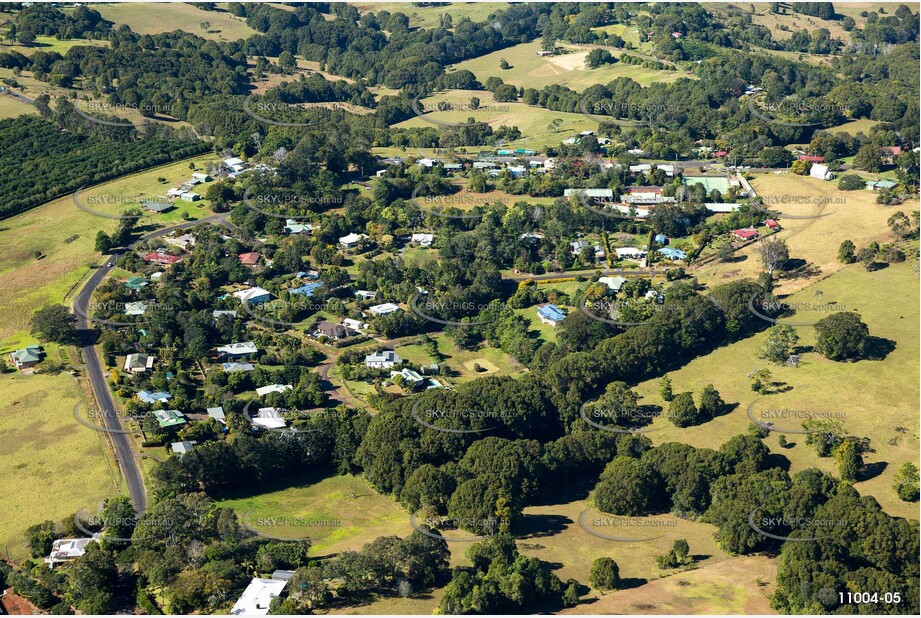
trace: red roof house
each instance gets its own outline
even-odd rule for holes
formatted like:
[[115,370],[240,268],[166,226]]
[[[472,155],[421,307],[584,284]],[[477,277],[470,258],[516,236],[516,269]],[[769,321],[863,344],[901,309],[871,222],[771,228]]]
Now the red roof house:
[[759,235],[758,231],[754,229],[736,229],[731,232],[731,235],[735,238],[739,240],[751,240],[757,238]]
[[725,157],[728,153],[728,151],[722,150],[715,152],[714,155],[717,158],[721,158]]
[[768,219],[764,221],[764,223],[768,228],[772,230],[776,230],[780,228],[780,227],[779,223],[775,220],[771,219]]
[[814,163],[824,163],[824,156],[806,155],[801,155],[799,158],[800,161],[804,161]]
[[162,250],[158,250],[145,254],[142,258],[144,261],[163,265],[170,265],[174,264],[180,260],[180,256],[171,255]]
[[260,257],[259,253],[253,252],[246,252],[248,253],[243,253],[238,256],[240,263],[246,266],[254,266],[258,264]]
[[901,155],[903,151],[901,147],[895,146],[889,147],[883,147],[882,150],[888,154],[892,156],[897,156]]

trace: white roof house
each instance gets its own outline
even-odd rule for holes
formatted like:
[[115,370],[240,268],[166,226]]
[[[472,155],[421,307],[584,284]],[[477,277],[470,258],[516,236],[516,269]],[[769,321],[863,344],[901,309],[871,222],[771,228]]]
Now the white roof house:
[[364,323],[359,320],[348,318],[344,318],[342,321],[342,325],[348,328],[353,330],[360,331],[369,327],[370,324]]
[[827,165],[820,164],[814,163],[810,169],[810,177],[819,179],[824,180],[830,180],[834,178],[834,174],[830,172]]
[[218,318],[224,315],[228,315],[234,318],[238,317],[237,316],[237,312],[232,310],[215,310],[211,313],[213,318]]
[[388,302],[368,308],[373,315],[377,316],[381,316],[396,312],[401,310],[399,306],[393,303]]
[[256,416],[252,420],[252,424],[269,429],[279,429],[287,427],[287,422],[281,417],[279,409],[272,407],[267,407],[263,408],[259,408]]
[[143,315],[146,313],[147,307],[146,303],[143,301],[125,302],[125,315],[130,316],[134,316]]
[[434,235],[426,233],[416,233],[411,236],[410,242],[418,244],[421,246],[426,247],[430,246],[434,240]]
[[564,189],[564,197],[568,197],[576,195],[584,195],[585,197],[598,198],[613,198],[613,190],[608,188],[601,188],[581,189],[577,188],[575,189]]
[[371,368],[390,368],[404,361],[398,354],[391,350],[385,350],[380,352],[376,352],[365,357],[364,362],[365,366]]
[[264,302],[267,298],[271,297],[271,293],[269,291],[257,286],[235,292],[232,295],[237,298],[242,302]]
[[420,383],[426,379],[415,371],[408,368],[404,368],[400,371],[395,371],[391,372],[390,377],[393,378],[398,375],[403,377],[404,381],[415,384]]
[[98,541],[100,535],[96,534],[91,538],[67,539],[59,539],[54,541],[50,555],[45,558],[45,561],[52,569],[55,564],[66,562],[80,557],[84,555],[89,542],[94,541]]
[[274,384],[256,388],[256,393],[261,397],[267,395],[271,393],[283,393],[287,391],[293,390],[293,386],[291,385]]
[[258,348],[253,342],[249,341],[250,342],[244,342],[234,343],[218,347],[215,349],[220,353],[228,355],[243,355],[254,354],[258,352]]
[[614,249],[618,259],[641,259],[647,255],[647,251],[631,247],[620,247]]
[[268,615],[271,601],[280,595],[287,584],[287,580],[283,580],[260,578],[254,578],[234,605],[231,611],[231,615],[257,615],[261,616]]
[[369,238],[366,234],[361,234],[352,233],[339,238],[339,243],[344,246],[348,248],[355,246],[363,239]]
[[124,371],[132,373],[142,373],[151,369],[156,357],[145,353],[135,353],[126,355]]

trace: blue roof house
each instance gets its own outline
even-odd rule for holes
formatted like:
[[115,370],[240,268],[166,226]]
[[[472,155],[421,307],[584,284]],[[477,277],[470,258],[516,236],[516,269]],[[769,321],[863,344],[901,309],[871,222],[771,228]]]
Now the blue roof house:
[[555,304],[548,304],[537,307],[537,312],[539,319],[545,324],[555,326],[566,317],[565,313]]
[[296,295],[302,295],[308,297],[312,297],[315,291],[323,285],[322,280],[308,283],[296,288],[289,289],[289,294]]
[[658,253],[663,256],[672,260],[681,260],[686,259],[687,255],[686,252],[672,248],[667,247],[658,250]]

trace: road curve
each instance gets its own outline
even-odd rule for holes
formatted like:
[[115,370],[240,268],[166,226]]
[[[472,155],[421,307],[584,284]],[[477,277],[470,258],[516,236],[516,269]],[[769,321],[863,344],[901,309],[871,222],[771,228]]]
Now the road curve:
[[[125,479],[129,495],[136,512],[141,513],[147,509],[147,497],[142,475],[131,444],[130,434],[120,433],[123,429],[120,415],[111,413],[102,415],[115,451],[116,459]],[[81,348],[87,372],[99,410],[114,412],[117,408],[113,397],[106,382],[103,367],[94,345],[86,345]],[[74,300],[74,304],[78,329],[84,331],[92,331],[92,322],[83,316],[90,315],[88,310],[89,304],[96,289],[114,266],[110,266],[121,253],[114,253],[109,256],[102,256],[102,264],[89,279]],[[187,222],[156,230],[144,235],[129,246],[132,248],[141,242],[162,236],[177,230],[185,229],[203,223],[213,223],[227,227],[232,225],[227,220],[227,214],[221,214]]]

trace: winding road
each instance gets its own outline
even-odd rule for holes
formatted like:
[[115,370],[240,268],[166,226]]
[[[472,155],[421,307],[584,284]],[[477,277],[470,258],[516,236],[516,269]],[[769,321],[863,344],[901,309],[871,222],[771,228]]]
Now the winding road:
[[[94,344],[89,344],[81,347],[81,351],[97,405],[99,410],[107,412],[103,416],[108,435],[112,442],[118,464],[125,479],[130,498],[136,512],[141,513],[147,509],[147,497],[142,475],[132,445],[130,434],[125,433],[120,416],[115,413],[117,407],[105,378],[105,372]],[[88,310],[89,304],[96,289],[105,279],[114,266],[114,261],[122,252],[115,252],[111,255],[102,257],[102,266],[95,271],[75,298],[74,305],[78,330],[84,331],[85,340],[91,339],[88,332],[93,329],[92,321],[85,316],[91,315]],[[144,235],[129,246],[128,250],[132,249],[142,242],[201,224],[212,223],[230,228],[234,227],[227,219],[227,214],[224,213],[155,230]]]

